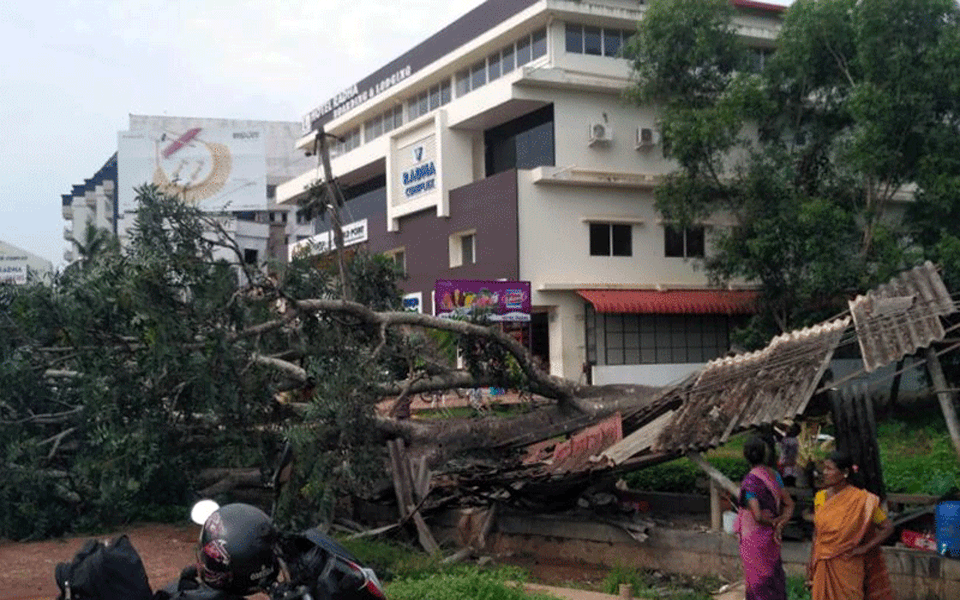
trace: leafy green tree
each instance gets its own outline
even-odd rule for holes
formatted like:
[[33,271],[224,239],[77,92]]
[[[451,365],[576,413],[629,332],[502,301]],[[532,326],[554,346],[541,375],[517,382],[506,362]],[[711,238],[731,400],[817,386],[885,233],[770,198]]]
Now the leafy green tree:
[[[658,105],[665,152],[679,167],[657,191],[657,205],[666,217],[686,226],[719,211],[734,216],[738,226],[716,233],[715,252],[706,261],[706,269],[716,283],[739,279],[760,283],[764,307],[745,336],[752,347],[762,343],[771,334],[815,322],[839,311],[846,296],[881,282],[925,255],[953,268],[957,236],[951,229],[958,198],[956,154],[960,52],[960,11],[953,0],[797,0],[786,12],[773,56],[762,70],[750,69],[752,51],[736,36],[736,12],[723,0],[662,0],[652,5],[624,53],[633,61],[636,83],[630,92],[637,101]],[[905,218],[903,198],[914,197]]]

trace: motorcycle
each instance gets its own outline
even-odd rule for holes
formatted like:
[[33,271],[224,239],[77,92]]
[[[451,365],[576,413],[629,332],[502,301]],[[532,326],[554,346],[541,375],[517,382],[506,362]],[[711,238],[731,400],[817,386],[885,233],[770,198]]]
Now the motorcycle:
[[[278,531],[273,544],[273,550],[280,567],[277,575],[256,590],[267,594],[271,600],[386,600],[382,585],[373,570],[365,566],[343,546],[316,527],[299,533],[293,533]],[[164,591],[173,600],[228,600],[237,596],[217,590],[205,584],[197,576],[197,566],[184,569],[179,580],[165,587]],[[292,451],[288,443],[285,447],[271,483],[275,494],[270,516],[272,522],[284,476],[289,473],[289,467],[292,462]],[[213,500],[200,500],[191,511],[191,520],[203,527],[211,515],[220,508]]]

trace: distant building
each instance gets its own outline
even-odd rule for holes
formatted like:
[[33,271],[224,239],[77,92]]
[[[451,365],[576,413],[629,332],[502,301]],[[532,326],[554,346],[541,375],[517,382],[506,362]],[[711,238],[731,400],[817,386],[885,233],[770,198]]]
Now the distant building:
[[[306,169],[313,162],[293,150],[299,131],[299,123],[205,118],[130,115],[129,130],[118,133],[118,149],[94,175],[62,196],[63,217],[70,223],[64,230],[65,239],[85,245],[88,225],[115,233],[123,246],[127,244],[137,209],[135,188],[150,183],[201,208],[206,214],[217,217],[222,228],[235,237],[245,262],[255,263],[270,259],[284,262],[288,254],[287,246],[314,233],[312,224],[304,221],[293,205],[276,205],[274,192],[277,184]],[[215,248],[218,257],[237,260],[226,248]],[[65,251],[64,258],[69,262],[77,259],[76,247]]]
[[[711,230],[731,226],[734,220],[719,217],[697,227],[682,230],[663,220],[655,206],[653,190],[677,166],[664,158],[657,128],[658,107],[634,105],[622,95],[630,83],[631,64],[619,54],[649,7],[641,0],[489,0],[306,114],[298,147],[308,154],[316,151],[319,127],[333,135],[332,169],[347,198],[343,219],[351,242],[391,255],[409,274],[403,285],[411,306],[435,314],[434,288],[437,280],[520,280],[531,282],[532,325],[524,339],[555,374],[576,380],[584,375],[596,383],[667,383],[687,374],[729,350],[729,334],[738,319],[751,312],[755,292],[747,288],[712,290],[697,260],[711,253]],[[733,0],[738,30],[760,65],[774,45],[784,7],[747,0]],[[278,202],[295,204],[318,174],[313,166],[278,188]],[[316,245],[329,249],[329,232],[320,228]]]
[[19,285],[35,279],[48,280],[52,276],[53,270],[51,262],[47,260],[6,242],[0,241],[0,284],[12,284]]

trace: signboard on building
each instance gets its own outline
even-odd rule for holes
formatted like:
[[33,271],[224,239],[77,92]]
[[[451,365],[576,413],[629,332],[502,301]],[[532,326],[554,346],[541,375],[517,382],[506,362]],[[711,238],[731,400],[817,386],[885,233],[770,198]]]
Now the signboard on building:
[[162,129],[120,132],[118,142],[118,193],[119,211],[124,212],[136,210],[135,188],[151,182],[163,191],[207,212],[264,210],[266,206],[266,173],[265,132],[260,128],[194,128],[182,130]]
[[398,148],[393,161],[395,178],[394,182],[393,205],[397,206],[419,199],[437,190],[438,173],[436,139],[436,134],[430,134]]
[[423,313],[422,298],[422,292],[415,292],[403,295],[402,303],[403,309],[410,312]]
[[14,284],[21,285],[27,283],[27,277],[28,269],[25,262],[2,261],[0,264],[0,284]]
[[499,322],[529,322],[531,318],[531,298],[530,283],[525,281],[478,280],[436,280],[434,292],[436,316],[447,318],[459,318],[486,313],[489,320]]
[[[297,242],[289,246],[289,259],[302,255],[315,255],[325,253],[335,248],[333,231],[329,230]],[[342,226],[345,247],[368,241],[368,228],[367,219],[363,219]]]

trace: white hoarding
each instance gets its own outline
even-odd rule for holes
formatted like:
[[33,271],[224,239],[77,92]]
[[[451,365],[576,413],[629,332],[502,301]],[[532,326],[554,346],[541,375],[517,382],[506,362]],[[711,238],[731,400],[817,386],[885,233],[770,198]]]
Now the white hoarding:
[[[296,256],[305,255],[311,256],[326,253],[334,248],[332,230],[320,233],[290,245],[288,249],[289,259],[293,260]],[[367,219],[363,219],[342,226],[345,247],[364,242],[368,240]]]
[[437,181],[438,175],[436,162],[437,158],[436,137],[433,133],[413,142],[397,148],[393,161],[395,172],[393,196],[393,205],[397,206],[426,197],[437,190]]
[[161,130],[120,132],[118,142],[118,194],[119,210],[123,212],[136,210],[135,188],[152,182],[165,192],[209,212],[253,210],[263,210],[266,206],[266,178],[265,133],[259,128],[197,128],[180,131]]
[[0,285],[5,283],[21,285],[27,283],[27,275],[28,269],[25,262],[5,262],[0,262]]

